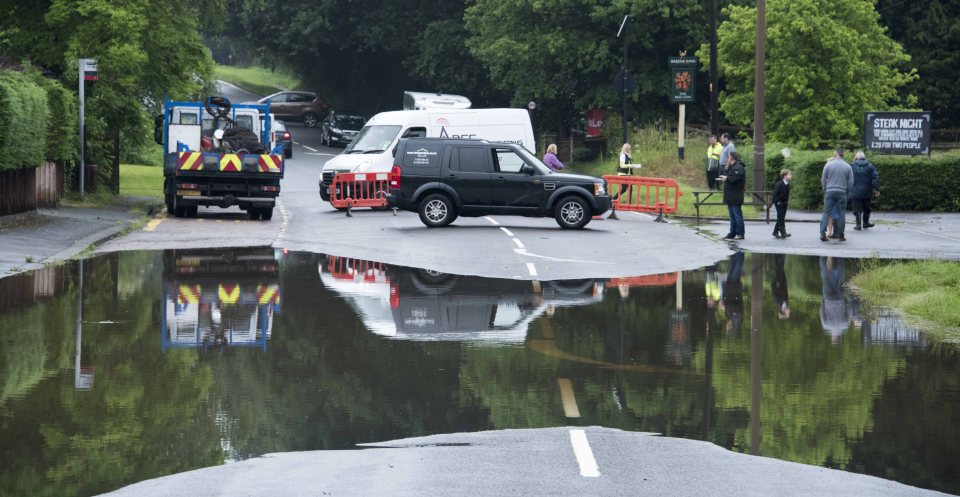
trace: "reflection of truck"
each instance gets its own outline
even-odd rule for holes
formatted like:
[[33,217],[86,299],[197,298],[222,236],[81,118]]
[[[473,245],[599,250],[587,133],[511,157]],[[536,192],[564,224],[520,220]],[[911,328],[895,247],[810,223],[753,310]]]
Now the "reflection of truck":
[[164,147],[164,197],[168,213],[178,217],[195,216],[199,206],[229,207],[235,205],[246,211],[251,219],[271,219],[283,174],[283,150],[273,142],[272,120],[268,104],[232,104],[223,97],[210,97],[204,102],[165,102],[164,114],[156,119],[155,140]]
[[318,268],[324,285],[344,296],[372,332],[387,337],[409,340],[447,340],[491,343],[522,342],[526,337],[529,323],[556,308],[589,304],[602,300],[604,288],[602,283],[592,280],[535,282],[450,275],[419,269],[392,267],[360,260],[331,257]]
[[279,265],[272,248],[229,250],[173,250],[165,252],[162,297],[162,349],[184,347],[248,346],[265,348],[271,334],[274,313],[280,310],[281,289],[278,272]]

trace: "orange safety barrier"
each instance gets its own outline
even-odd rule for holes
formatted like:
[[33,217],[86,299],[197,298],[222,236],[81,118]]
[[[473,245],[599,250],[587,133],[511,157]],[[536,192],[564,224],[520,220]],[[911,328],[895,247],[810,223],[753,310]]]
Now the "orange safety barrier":
[[390,182],[392,173],[337,173],[329,186],[330,203],[337,209],[347,209],[359,207],[370,207],[375,208],[387,206],[386,197],[390,190]]
[[682,194],[676,181],[669,178],[635,177],[630,176],[608,175],[603,177],[607,184],[607,193],[613,197],[613,211],[619,210],[662,214],[676,213],[679,205],[679,198]]
[[669,286],[676,284],[678,277],[678,272],[666,273],[634,277],[616,278],[611,279],[607,282],[608,287],[617,287],[621,286],[634,287],[646,287]]

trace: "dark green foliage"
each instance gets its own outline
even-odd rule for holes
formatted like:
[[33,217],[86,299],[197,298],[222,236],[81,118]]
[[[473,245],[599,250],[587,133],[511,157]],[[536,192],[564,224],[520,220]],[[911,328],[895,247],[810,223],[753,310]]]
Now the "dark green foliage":
[[[913,157],[881,156],[870,159],[879,172],[882,195],[874,200],[874,208],[878,210],[897,211],[960,211],[960,177],[957,173],[960,168],[960,156],[951,154],[929,157]],[[822,204],[822,188],[820,182],[822,171],[825,161],[819,160],[805,163],[792,168],[794,180],[791,189],[791,207],[802,209],[818,209]],[[767,177],[772,173],[771,166],[768,162]]]
[[580,147],[578,148],[574,148],[572,156],[574,162],[584,162],[594,160],[597,156],[597,152],[593,149]]
[[45,156],[46,160],[73,162],[78,158],[78,104],[77,97],[55,80],[39,77],[38,82],[47,92],[48,117]]
[[9,169],[39,166],[44,159],[46,143],[42,132],[47,129],[48,113],[46,92],[28,76],[16,71],[2,70],[0,74],[0,169]]

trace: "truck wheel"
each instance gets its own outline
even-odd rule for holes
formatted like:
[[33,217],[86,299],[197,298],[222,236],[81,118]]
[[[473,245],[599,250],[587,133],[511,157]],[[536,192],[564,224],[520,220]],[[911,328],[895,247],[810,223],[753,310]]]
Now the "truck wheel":
[[186,217],[194,218],[197,217],[198,211],[198,206],[191,206],[189,207],[184,207]]
[[260,209],[260,218],[265,221],[268,221],[272,219],[274,209],[272,207],[270,208],[266,208]]
[[305,126],[312,128],[317,126],[320,120],[318,114],[311,112],[309,112],[303,115],[303,122]]
[[457,217],[456,213],[456,209],[450,198],[442,194],[431,194],[422,200],[418,210],[421,221],[428,227],[442,227],[448,225]]
[[562,229],[581,229],[591,220],[590,209],[585,200],[578,196],[572,195],[562,198],[556,205],[554,211],[555,218]]
[[260,217],[261,212],[259,208],[250,207],[247,211],[248,216],[250,220],[258,220]]
[[173,215],[174,213],[174,208],[173,201],[169,198],[169,194],[167,197],[166,195],[165,201],[166,211],[168,215]]

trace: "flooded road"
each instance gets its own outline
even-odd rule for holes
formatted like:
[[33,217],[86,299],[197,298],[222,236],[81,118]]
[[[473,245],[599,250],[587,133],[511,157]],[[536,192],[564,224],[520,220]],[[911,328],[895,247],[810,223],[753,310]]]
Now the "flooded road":
[[859,268],[857,261],[834,258],[738,254],[712,268],[634,278],[539,282],[458,276],[356,260],[265,249],[118,252],[0,280],[0,495],[90,496],[142,480],[281,451],[354,448],[355,444],[434,434],[498,429],[596,425],[708,441],[735,451],[863,473],[951,493],[960,493],[960,353],[955,345],[935,344],[888,312],[862,307],[843,285]]

